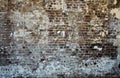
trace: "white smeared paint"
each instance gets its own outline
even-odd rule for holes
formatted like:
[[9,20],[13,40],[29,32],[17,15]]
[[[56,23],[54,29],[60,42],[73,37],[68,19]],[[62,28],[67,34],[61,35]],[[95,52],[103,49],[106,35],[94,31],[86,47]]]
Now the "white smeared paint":
[[94,46],[94,49],[96,49],[100,51],[103,49],[97,46]]

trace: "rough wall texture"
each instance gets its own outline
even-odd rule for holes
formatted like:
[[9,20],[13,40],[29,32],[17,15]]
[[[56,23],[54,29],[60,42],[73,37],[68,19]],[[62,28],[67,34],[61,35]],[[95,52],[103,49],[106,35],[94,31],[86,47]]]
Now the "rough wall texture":
[[115,77],[119,77],[120,73],[120,58],[118,54],[119,52],[119,38],[120,40],[119,33],[120,29],[119,28],[119,16],[115,10],[109,5],[117,4],[115,0],[0,0],[0,47],[1,45],[0,54],[0,78],[22,78],[31,77],[31,78],[35,77],[39,78],[48,77],[62,78],[89,77],[89,78],[98,76],[99,77],[110,77],[114,76]]

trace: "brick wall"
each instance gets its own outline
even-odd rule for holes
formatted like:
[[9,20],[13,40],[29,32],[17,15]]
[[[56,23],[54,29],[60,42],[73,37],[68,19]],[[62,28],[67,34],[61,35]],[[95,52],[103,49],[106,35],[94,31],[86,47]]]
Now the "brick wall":
[[[117,48],[118,44],[116,42],[116,36],[118,32],[118,21],[119,19],[115,17],[115,15],[111,13],[112,8],[108,6],[112,3],[107,0],[10,0],[6,1],[0,0],[0,37],[0,47],[1,45],[0,56],[1,56],[0,63],[1,66],[7,66],[5,67],[11,66],[10,68],[12,74],[6,74],[11,76],[22,76],[27,77],[27,75],[34,77],[42,77],[56,75],[63,74],[73,77],[69,74],[75,75],[74,74],[82,76],[82,75],[86,76],[91,74],[101,76],[100,74],[104,75],[108,73],[113,74],[113,72],[108,72],[115,66],[113,66],[116,62],[117,57],[118,53]],[[1,77],[5,77],[5,72],[2,76],[2,73],[6,71],[2,70],[4,71],[0,73]],[[15,69],[19,69],[15,75]],[[105,67],[110,63],[108,68]],[[93,72],[88,72],[89,69]],[[86,70],[83,70],[85,66]],[[98,68],[103,67],[100,69]],[[41,75],[38,74],[41,73]],[[27,73],[22,73],[25,72]]]

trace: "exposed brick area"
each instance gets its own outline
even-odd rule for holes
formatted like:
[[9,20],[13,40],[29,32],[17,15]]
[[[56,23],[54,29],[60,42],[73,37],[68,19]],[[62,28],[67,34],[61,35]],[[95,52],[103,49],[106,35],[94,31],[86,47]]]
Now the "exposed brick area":
[[114,77],[119,77],[120,73],[119,67],[118,48],[118,43],[116,38],[119,38],[118,34],[119,32],[119,18],[117,18],[115,14],[111,13],[112,7],[113,3],[112,0],[0,0],[0,57],[0,77],[5,77],[9,76],[11,78],[34,77],[41,78],[46,77],[65,78],[88,77],[86,78],[97,77],[109,77],[110,75]]

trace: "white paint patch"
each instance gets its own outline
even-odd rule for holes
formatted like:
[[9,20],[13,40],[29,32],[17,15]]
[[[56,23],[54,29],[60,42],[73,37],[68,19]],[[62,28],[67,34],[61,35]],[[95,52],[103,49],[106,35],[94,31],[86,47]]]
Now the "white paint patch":
[[96,49],[100,51],[103,49],[97,46],[94,46],[94,49]]

